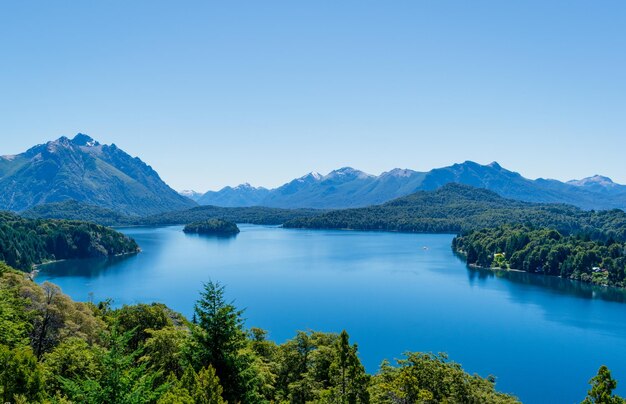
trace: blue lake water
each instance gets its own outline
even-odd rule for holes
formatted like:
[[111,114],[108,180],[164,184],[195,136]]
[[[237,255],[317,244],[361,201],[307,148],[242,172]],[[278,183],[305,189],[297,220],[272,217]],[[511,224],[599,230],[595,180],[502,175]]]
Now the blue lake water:
[[143,251],[135,256],[105,260],[79,260],[45,265],[36,280],[54,282],[76,300],[113,298],[116,305],[160,301],[190,317],[203,282],[211,279],[226,285],[226,294],[238,307],[245,308],[246,325],[268,329],[272,339],[281,342],[293,337],[297,329],[336,332],[346,329],[354,342],[358,343],[360,355],[369,372],[375,372],[383,358],[395,359],[405,351],[445,352],[469,372],[497,375],[497,389],[515,394],[526,403],[579,403],[588,389],[587,382],[602,364],[606,364],[621,384],[620,394],[626,391],[626,293],[550,277],[513,272],[499,273],[470,269],[451,252],[451,235],[292,230],[273,227],[241,225],[241,234],[228,239],[183,234],[181,226],[120,229],[137,240]]

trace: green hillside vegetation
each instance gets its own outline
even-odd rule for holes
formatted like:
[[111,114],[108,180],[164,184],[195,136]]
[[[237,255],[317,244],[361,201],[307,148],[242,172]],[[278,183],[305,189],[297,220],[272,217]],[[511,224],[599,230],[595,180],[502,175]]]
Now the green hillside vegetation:
[[610,239],[626,241],[626,213],[620,210],[602,211],[585,211],[569,205],[551,204],[537,204],[506,199],[490,191],[459,184],[448,184],[435,191],[422,191],[380,205],[363,208],[337,210],[310,217],[295,218],[286,222],[283,227],[293,228],[342,229],[437,233],[457,233],[509,224],[524,224],[534,227],[547,227],[555,229],[564,234],[583,234],[592,239],[605,241]]
[[211,219],[220,219],[238,223],[245,223],[263,225],[279,225],[293,219],[318,215],[327,211],[312,209],[285,209],[262,207],[240,207],[234,208],[211,206],[204,206],[183,210],[178,210],[142,217],[125,215],[116,211],[70,200],[56,203],[41,204],[23,212],[22,216],[34,219],[43,218],[65,219],[87,221],[108,226],[139,226],[178,225]]
[[265,225],[279,225],[291,220],[298,218],[302,218],[315,216],[325,212],[325,211],[313,209],[285,209],[262,207],[240,207],[230,208],[211,206],[202,206],[186,210],[170,212],[149,216],[136,221],[136,224],[147,225],[170,225],[183,224],[213,219],[220,219],[232,222]]
[[476,231],[457,237],[453,241],[453,248],[464,256],[469,264],[485,267],[522,270],[580,280],[597,284],[624,287],[626,276],[626,243],[616,241],[612,239],[605,242],[592,241],[587,238],[576,236],[565,236],[554,230],[544,228],[536,229],[521,225],[515,226],[504,226]]
[[[22,274],[0,262],[0,400],[9,403],[84,403],[103,404],[132,403],[325,403],[518,403],[514,397],[495,391],[495,377],[484,378],[467,373],[443,354],[407,353],[393,364],[385,360],[376,374],[368,375],[360,361],[357,345],[351,342],[348,333],[297,332],[293,339],[279,345],[267,338],[267,332],[258,328],[245,328],[242,312],[225,299],[223,286],[210,282],[203,287],[192,322],[161,304],[140,304],[113,309],[109,302],[93,303],[75,303],[51,283],[36,284]],[[612,394],[617,384],[604,365],[590,382],[592,386],[585,402],[603,402],[624,403],[623,399]]]
[[37,205],[19,214],[23,217],[35,219],[58,219],[77,220],[90,222],[108,226],[132,225],[139,219],[135,216],[127,216],[113,210],[72,200],[67,201]]
[[357,345],[351,342],[347,333],[298,332],[294,338],[279,345],[267,339],[267,333],[259,328],[245,329],[241,311],[225,300],[223,287],[212,283],[206,284],[195,309],[194,323],[160,304],[138,304],[113,310],[107,302],[97,304],[73,302],[51,283],[38,286],[23,275],[0,263],[0,399],[4,402],[108,403],[306,403],[369,403],[422,402],[426,399],[433,402],[516,403],[514,397],[495,392],[493,379],[470,375],[444,357],[417,353],[408,354],[394,365],[385,361],[378,374],[372,376],[366,373],[359,359]]
[[100,224],[121,226],[130,225],[177,225],[213,219],[219,219],[237,223],[245,223],[267,225],[283,225],[288,228],[345,229],[387,231],[445,233],[458,233],[510,224],[523,224],[535,227],[550,227],[564,234],[583,234],[594,240],[605,241],[611,239],[626,241],[626,213],[620,210],[600,211],[585,211],[569,205],[553,204],[538,204],[505,199],[490,191],[459,184],[449,184],[435,191],[422,191],[379,205],[363,208],[336,210],[296,209],[286,209],[262,207],[244,207],[228,208],[212,206],[205,206],[142,217],[130,217],[119,213],[73,201],[41,205],[26,211],[24,215],[33,218],[65,218],[92,221]]
[[0,212],[0,259],[13,267],[29,271],[33,265],[43,263],[47,261],[65,259],[110,256],[138,252],[139,248],[134,240],[112,229],[99,225],[77,221],[45,219],[26,219],[8,212]]
[[191,233],[209,235],[220,235],[229,236],[238,234],[240,231],[235,223],[219,219],[210,219],[198,222],[194,222],[186,225],[183,230],[186,233]]

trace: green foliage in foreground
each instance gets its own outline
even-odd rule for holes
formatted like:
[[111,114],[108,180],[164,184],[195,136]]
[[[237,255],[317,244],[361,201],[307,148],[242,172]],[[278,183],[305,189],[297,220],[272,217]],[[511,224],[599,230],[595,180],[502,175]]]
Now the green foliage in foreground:
[[112,229],[99,225],[83,222],[63,220],[39,219],[26,219],[8,212],[0,212],[0,259],[13,267],[28,271],[33,265],[53,260],[107,256],[137,252],[139,249],[134,240]]
[[535,227],[546,227],[553,228],[564,234],[584,234],[595,240],[605,241],[611,239],[626,241],[626,213],[620,210],[602,211],[585,211],[569,205],[547,204],[538,204],[505,199],[490,191],[459,184],[448,184],[435,191],[422,191],[376,206],[332,211],[319,215],[293,219],[285,223],[284,227],[295,228],[340,229],[392,231],[436,233],[457,233],[509,224],[525,224]]
[[453,241],[453,248],[466,257],[468,263],[478,266],[520,270],[570,278],[601,285],[626,286],[626,243],[609,240],[605,242],[599,242],[576,236],[565,236],[555,230],[547,229],[535,229],[525,226],[504,226],[476,231],[457,237]]
[[140,304],[113,310],[107,302],[98,304],[73,302],[52,284],[37,285],[20,273],[0,264],[0,292],[3,296],[0,314],[0,398],[7,403],[157,403],[161,404],[182,403],[400,403],[443,402],[516,403],[516,398],[496,392],[493,379],[469,375],[445,357],[411,352],[393,366],[385,361],[376,375],[367,375],[359,359],[357,345],[351,342],[347,333],[298,332],[294,338],[279,345],[267,339],[267,333],[260,329],[244,327],[242,312],[225,299],[223,287],[215,283],[206,284],[195,309],[194,323],[160,304]]
[[235,223],[219,219],[210,219],[198,222],[194,222],[186,225],[183,230],[186,233],[190,233],[210,235],[222,235],[226,236],[239,234],[240,230]]
[[613,379],[609,370],[606,366],[602,365],[600,368],[597,375],[592,378],[589,382],[592,386],[588,393],[588,395],[583,402],[583,404],[626,404],[626,399],[614,395],[613,391],[617,386],[617,381]]
[[511,403],[518,402],[512,397],[507,395],[494,393],[493,386],[495,381],[492,377],[485,379],[475,375],[470,375],[462,370],[461,366],[447,360],[447,356],[443,354],[435,355],[427,353],[407,353],[406,358],[398,360],[397,367],[392,366],[387,362],[383,362],[379,373],[375,378],[377,382],[372,387],[372,400],[377,403],[425,403],[434,402],[471,403]]

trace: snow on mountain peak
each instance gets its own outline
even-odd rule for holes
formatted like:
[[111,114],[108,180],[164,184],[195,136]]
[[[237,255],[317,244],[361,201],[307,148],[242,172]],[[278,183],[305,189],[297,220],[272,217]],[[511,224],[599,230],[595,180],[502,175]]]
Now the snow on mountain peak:
[[387,172],[382,173],[381,176],[401,177],[404,178],[409,177],[415,173],[415,171],[408,169],[395,168]]
[[331,179],[339,177],[343,178],[348,177],[352,177],[362,179],[373,177],[376,177],[359,170],[355,169],[351,167],[344,167],[339,169],[332,171],[322,179],[326,180]]
[[78,146],[84,146],[89,147],[98,146],[101,144],[100,143],[89,136],[85,134],[79,133],[70,141],[74,144]]
[[614,183],[610,178],[604,176],[598,175],[593,175],[595,176],[588,177],[578,180],[573,180],[566,182],[572,185],[581,187],[588,186],[593,186],[593,185],[605,187],[610,188],[617,186],[618,184]]
[[178,194],[188,197],[192,197],[200,194],[199,192],[192,190],[183,190],[178,192],[180,193]]
[[323,177],[320,173],[316,172],[313,171],[297,179],[296,181],[300,182],[315,181],[320,181]]

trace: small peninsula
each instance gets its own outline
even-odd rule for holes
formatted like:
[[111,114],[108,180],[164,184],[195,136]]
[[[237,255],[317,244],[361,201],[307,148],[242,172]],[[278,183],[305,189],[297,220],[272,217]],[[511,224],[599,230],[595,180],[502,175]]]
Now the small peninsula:
[[617,241],[612,237],[616,234],[612,231],[604,241],[600,235],[579,234],[567,236],[552,228],[536,228],[525,225],[505,225],[497,227],[472,231],[456,237],[453,241],[453,250],[462,256],[469,265],[485,268],[500,269],[509,269],[555,276],[577,280],[602,286],[626,287],[626,243]]
[[140,249],[136,242],[131,238],[111,228],[91,223],[72,220],[42,219],[28,219],[9,212],[0,212],[0,260],[4,262],[11,267],[25,271],[29,271],[36,265],[58,260],[83,258],[106,257],[137,253]]
[[185,226],[183,230],[186,233],[223,236],[233,236],[239,233],[240,231],[236,224],[232,222],[220,219],[208,219],[208,220],[193,222]]

